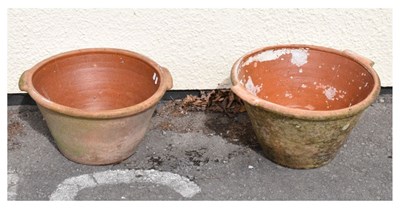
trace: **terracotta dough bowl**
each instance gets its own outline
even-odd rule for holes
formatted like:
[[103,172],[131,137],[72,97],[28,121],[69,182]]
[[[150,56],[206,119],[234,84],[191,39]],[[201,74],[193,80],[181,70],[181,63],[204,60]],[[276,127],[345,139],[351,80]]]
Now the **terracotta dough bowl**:
[[172,78],[167,69],[160,66],[149,58],[134,52],[119,49],[103,48],[91,48],[72,51],[56,55],[44,60],[22,74],[19,83],[19,89],[27,91],[37,104],[61,153],[69,159],[78,163],[96,165],[116,163],[128,158],[133,152],[145,134],[156,106],[166,91],[172,88]]
[[373,68],[373,62],[348,50],[341,51],[320,46],[304,45],[280,45],[262,48],[246,54],[235,62],[231,71],[232,91],[243,99],[254,130],[267,158],[281,165],[293,168],[315,168],[329,163],[334,157],[357,122],[362,112],[373,103],[380,91],[380,80]]

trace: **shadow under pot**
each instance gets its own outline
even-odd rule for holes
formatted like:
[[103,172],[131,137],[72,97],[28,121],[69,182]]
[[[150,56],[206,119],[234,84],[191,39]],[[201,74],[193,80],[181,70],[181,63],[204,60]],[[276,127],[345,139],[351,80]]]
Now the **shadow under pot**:
[[380,89],[380,80],[373,68],[373,62],[348,50],[340,51],[324,47],[308,45],[277,45],[256,50],[245,55],[235,62],[231,71],[232,91],[243,100],[257,138],[263,149],[266,157],[276,163],[291,168],[315,168],[329,163],[334,157],[357,122],[361,114],[378,96]]
[[64,156],[73,161],[84,164],[98,165],[116,163],[121,161],[132,155],[135,149],[144,136],[149,126],[151,118],[157,104],[167,90],[172,88],[172,77],[166,68],[161,67],[150,59],[140,54],[126,50],[106,48],[91,48],[71,51],[56,55],[44,60],[22,74],[19,83],[19,88],[27,92],[35,100],[60,151]]

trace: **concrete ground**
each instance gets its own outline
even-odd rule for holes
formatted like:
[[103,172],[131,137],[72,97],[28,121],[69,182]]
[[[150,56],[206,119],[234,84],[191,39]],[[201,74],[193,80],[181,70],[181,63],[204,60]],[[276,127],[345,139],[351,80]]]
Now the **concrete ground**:
[[132,156],[119,164],[103,166],[90,166],[74,163],[65,158],[57,149],[46,125],[36,106],[8,106],[8,200],[170,200],[392,200],[392,94],[384,94],[365,112],[334,160],[327,165],[320,168],[308,170],[299,170],[282,167],[270,161],[264,157],[258,144],[246,113],[242,113],[229,117],[221,113],[199,112],[178,112],[166,109],[166,102],[160,103],[152,119],[152,123],[143,141]]

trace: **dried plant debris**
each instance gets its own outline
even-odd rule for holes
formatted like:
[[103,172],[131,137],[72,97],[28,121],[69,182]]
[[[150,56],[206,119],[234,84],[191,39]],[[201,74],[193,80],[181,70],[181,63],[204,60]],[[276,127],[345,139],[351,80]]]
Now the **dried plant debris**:
[[232,92],[233,91],[222,89],[216,89],[218,90],[206,91],[200,91],[200,96],[192,95],[187,95],[185,99],[171,101],[166,105],[168,109],[172,107],[175,109],[172,113],[172,115],[184,114],[188,111],[205,111],[226,113],[228,115],[244,112],[246,111],[244,105],[243,101]]

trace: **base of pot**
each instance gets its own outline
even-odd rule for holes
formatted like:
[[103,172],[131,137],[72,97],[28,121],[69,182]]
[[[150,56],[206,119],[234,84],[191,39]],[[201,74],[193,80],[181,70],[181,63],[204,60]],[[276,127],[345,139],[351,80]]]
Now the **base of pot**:
[[97,160],[89,161],[85,159],[77,158],[75,157],[77,156],[69,156],[68,154],[64,153],[59,149],[57,150],[67,159],[75,163],[86,165],[101,166],[107,165],[118,164],[132,156],[135,153],[133,152],[130,154],[120,158],[116,159],[109,159],[101,161]]

